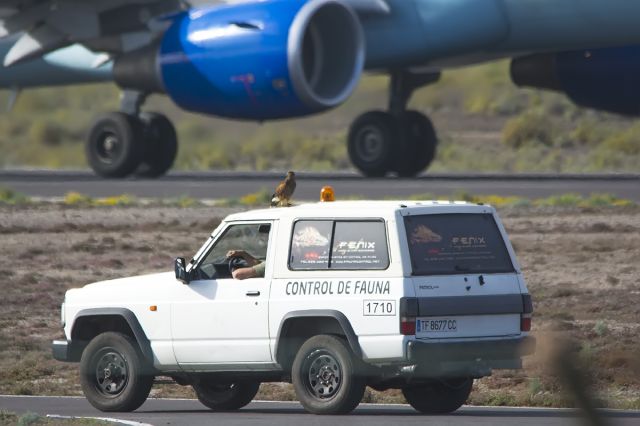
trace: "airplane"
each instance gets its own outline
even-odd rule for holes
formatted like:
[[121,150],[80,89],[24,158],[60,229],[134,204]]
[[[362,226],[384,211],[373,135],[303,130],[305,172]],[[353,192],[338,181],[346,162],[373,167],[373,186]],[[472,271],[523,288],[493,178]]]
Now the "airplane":
[[109,178],[132,176],[161,177],[172,167],[179,146],[175,128],[166,116],[141,110],[150,94],[164,94],[184,110],[207,115],[260,122],[315,114],[341,105],[352,93],[364,72],[390,75],[388,110],[365,112],[353,121],[347,136],[348,155],[354,166],[365,176],[381,177],[391,173],[407,178],[423,172],[434,159],[438,138],[431,120],[420,112],[406,109],[413,92],[438,81],[440,74],[448,69],[510,57],[512,79],[516,85],[561,91],[578,105],[628,115],[640,114],[640,28],[636,21],[640,14],[640,2],[625,0],[247,0],[196,6],[181,0],[0,0],[0,86],[18,91],[31,87],[113,80],[122,90],[120,110],[99,116],[90,129],[85,148],[89,165],[98,175]]

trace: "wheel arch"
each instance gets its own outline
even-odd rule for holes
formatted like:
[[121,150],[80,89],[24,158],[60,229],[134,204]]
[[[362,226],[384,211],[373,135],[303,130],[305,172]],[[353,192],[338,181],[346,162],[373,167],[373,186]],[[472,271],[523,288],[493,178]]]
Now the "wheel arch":
[[150,342],[134,313],[130,310],[125,308],[92,308],[79,311],[75,317],[71,330],[71,344],[77,347],[73,352],[77,354],[78,362],[82,353],[89,341],[99,334],[110,331],[120,332],[134,339],[137,343],[144,358],[152,365],[154,359]]
[[305,340],[315,335],[326,334],[344,336],[354,355],[358,358],[362,359],[362,351],[357,337],[348,319],[342,312],[335,310],[303,310],[289,312],[282,318],[278,333],[274,352],[276,361],[279,365],[288,370],[291,366],[296,352]]

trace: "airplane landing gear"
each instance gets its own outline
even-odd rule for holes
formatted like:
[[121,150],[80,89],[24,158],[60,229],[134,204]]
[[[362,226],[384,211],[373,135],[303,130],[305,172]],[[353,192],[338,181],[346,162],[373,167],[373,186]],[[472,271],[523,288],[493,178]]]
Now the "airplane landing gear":
[[398,132],[396,121],[392,115],[386,112],[380,111],[372,111],[363,114],[356,119],[350,129],[348,137],[348,152],[351,160],[355,167],[362,171],[366,176],[375,177],[383,177],[392,166],[393,162],[393,143]]
[[417,111],[407,111],[406,106],[414,90],[439,80],[439,74],[413,74],[407,71],[400,71],[391,73],[389,112],[375,111],[365,113],[357,118],[350,128],[348,136],[348,152],[353,165],[367,177],[381,177],[393,171],[402,177],[413,177],[426,168],[434,160],[437,143],[437,137],[434,127],[429,118]]
[[86,145],[86,155],[89,165],[98,175],[109,178],[121,178],[134,174],[143,177],[158,177],[166,173],[172,166],[177,154],[177,137],[175,129],[172,124],[165,116],[155,113],[140,113],[140,108],[146,96],[138,92],[124,91],[121,102],[121,112],[108,113],[101,116],[95,121],[90,131]]
[[178,144],[176,131],[170,120],[166,116],[156,113],[142,113],[140,117],[144,128],[144,151],[140,166],[136,172],[137,176],[154,178],[164,175],[172,166],[177,155]]
[[100,176],[112,178],[122,178],[134,172],[139,167],[142,151],[142,147],[139,142],[142,138],[142,126],[136,118],[123,113],[116,112],[106,114],[100,117],[95,121],[89,134],[86,146],[86,154],[89,165]]

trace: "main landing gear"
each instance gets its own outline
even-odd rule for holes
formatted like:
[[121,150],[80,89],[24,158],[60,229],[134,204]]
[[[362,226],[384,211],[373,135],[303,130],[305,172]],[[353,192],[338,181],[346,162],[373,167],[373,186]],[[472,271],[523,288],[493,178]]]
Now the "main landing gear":
[[391,72],[389,111],[372,111],[364,113],[356,119],[350,128],[348,136],[348,152],[351,160],[355,167],[368,177],[382,177],[391,171],[402,177],[413,177],[428,167],[434,159],[437,145],[437,135],[430,119],[419,112],[405,109],[414,90],[439,80],[439,74],[414,74],[407,71]]
[[176,157],[178,144],[176,131],[171,122],[163,115],[155,113],[141,113],[140,108],[145,99],[145,95],[138,92],[124,91],[121,102],[121,112],[114,112],[105,114],[97,118],[90,131],[86,145],[86,156],[89,164],[96,174],[109,178],[122,178],[133,174],[137,176],[154,178],[165,174],[171,167]]

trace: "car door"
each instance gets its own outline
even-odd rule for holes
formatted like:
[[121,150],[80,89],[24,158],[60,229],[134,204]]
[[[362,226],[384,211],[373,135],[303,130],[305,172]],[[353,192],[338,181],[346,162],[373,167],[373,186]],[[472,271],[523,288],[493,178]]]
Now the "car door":
[[231,369],[252,369],[252,364],[271,363],[272,359],[269,347],[268,314],[268,300],[272,266],[267,261],[265,276],[240,280],[231,277],[226,255],[229,250],[244,250],[256,258],[265,261],[272,258],[273,243],[270,241],[275,233],[275,223],[270,221],[238,222],[229,224],[197,261],[190,274],[192,281],[187,285],[177,286],[172,305],[171,325],[174,352],[178,363],[182,368],[202,370]]

